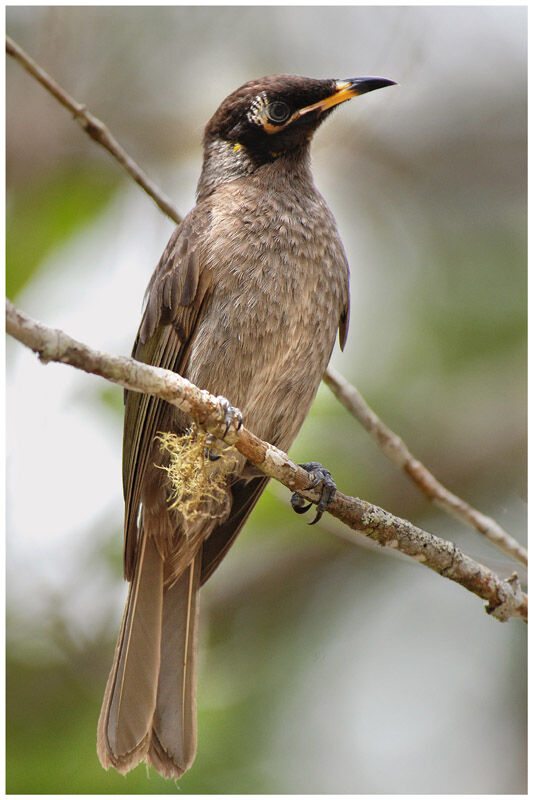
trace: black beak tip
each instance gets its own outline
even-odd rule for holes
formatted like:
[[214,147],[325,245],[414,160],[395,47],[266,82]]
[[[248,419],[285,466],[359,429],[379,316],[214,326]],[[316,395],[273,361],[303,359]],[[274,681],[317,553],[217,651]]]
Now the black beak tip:
[[397,85],[397,82],[389,79],[376,77],[364,77],[360,78],[349,79],[352,88],[356,90],[358,95],[393,85]]

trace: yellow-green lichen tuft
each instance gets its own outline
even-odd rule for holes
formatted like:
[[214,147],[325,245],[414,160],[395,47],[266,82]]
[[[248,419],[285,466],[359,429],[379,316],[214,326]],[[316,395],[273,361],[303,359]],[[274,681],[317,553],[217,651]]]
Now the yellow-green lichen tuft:
[[208,453],[214,446],[209,434],[192,425],[186,432],[180,435],[168,432],[159,433],[157,437],[166,462],[161,468],[167,472],[169,483],[168,501],[170,509],[177,509],[188,522],[201,517],[215,518],[221,516],[225,509],[227,475],[235,461],[229,452],[234,449],[230,447],[215,451],[221,458],[214,462],[210,461]]

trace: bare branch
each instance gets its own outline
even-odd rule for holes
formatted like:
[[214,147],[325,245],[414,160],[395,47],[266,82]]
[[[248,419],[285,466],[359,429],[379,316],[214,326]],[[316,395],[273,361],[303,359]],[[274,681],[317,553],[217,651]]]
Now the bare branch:
[[[8,299],[6,305],[7,332],[36,352],[44,363],[51,361],[69,364],[90,373],[99,375],[130,390],[148,393],[177,406],[190,415],[203,428],[219,438],[224,434],[225,407],[219,399],[198,388],[178,374],[124,357],[109,355],[92,349],[60,331],[33,320],[18,310]],[[434,536],[378,507],[360,499],[347,496],[337,491],[327,511],[353,529],[363,533],[383,546],[395,548],[447,578],[456,582],[487,601],[487,611],[502,622],[514,616],[527,619],[527,596],[522,592],[517,575],[503,581],[494,573],[458,550],[454,544]],[[234,445],[238,451],[267,475],[279,481],[291,490],[316,503],[319,499],[316,491],[309,489],[309,477],[306,471],[291,461],[287,455],[272,445],[259,439],[243,426],[238,431],[234,423],[225,438],[226,443]]]
[[367,404],[359,391],[332,367],[328,367],[323,379],[336,397],[366,429],[385,455],[408,475],[422,492],[433,502],[441,508],[477,530],[508,555],[527,566],[528,560],[527,550],[521,545],[493,519],[474,508],[444,487],[426,467],[412,455],[404,441],[383,423],[377,415]]
[[171,200],[163,194],[159,188],[151,181],[113,136],[104,124],[87,110],[86,106],[77,102],[30,57],[10,37],[6,37],[6,52],[15,59],[65,107],[73,113],[74,117],[88,135],[110,152],[112,156],[116,159],[133,178],[152,198],[163,212],[177,223],[181,223],[181,217]]

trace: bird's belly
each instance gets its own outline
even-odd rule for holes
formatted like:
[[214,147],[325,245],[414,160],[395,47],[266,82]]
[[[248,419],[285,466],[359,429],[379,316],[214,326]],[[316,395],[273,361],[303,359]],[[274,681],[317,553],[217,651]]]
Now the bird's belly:
[[339,321],[339,287],[324,278],[323,264],[296,264],[300,269],[278,271],[266,281],[259,276],[247,275],[240,285],[215,296],[208,312],[203,320],[192,348],[187,370],[187,377],[202,388],[225,397],[242,411],[244,424],[258,436],[283,448],[288,448],[299,431],[315,395],[332,350]]

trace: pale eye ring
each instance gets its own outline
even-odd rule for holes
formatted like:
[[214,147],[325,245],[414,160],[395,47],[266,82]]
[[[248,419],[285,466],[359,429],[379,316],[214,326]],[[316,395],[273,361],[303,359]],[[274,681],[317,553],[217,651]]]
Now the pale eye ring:
[[289,117],[291,112],[289,106],[284,101],[272,101],[266,108],[267,115],[270,121],[276,124],[283,124]]

